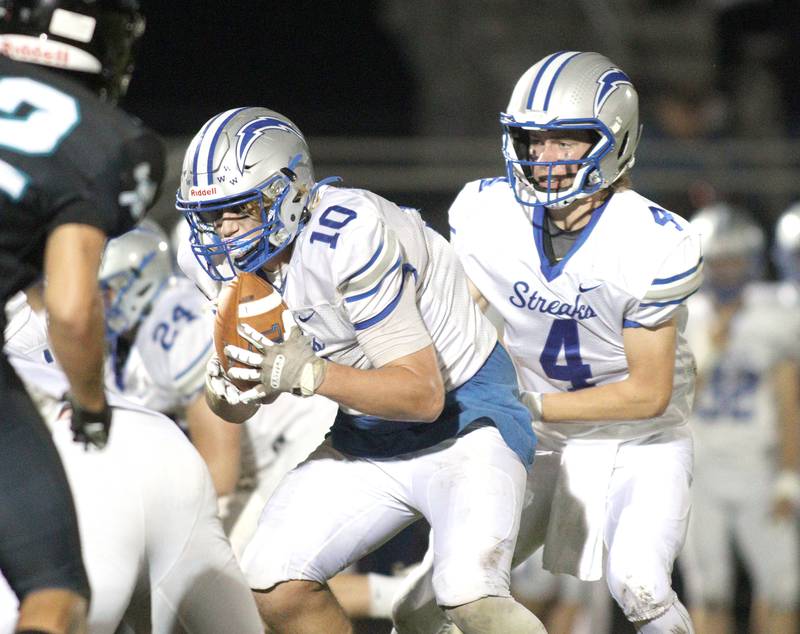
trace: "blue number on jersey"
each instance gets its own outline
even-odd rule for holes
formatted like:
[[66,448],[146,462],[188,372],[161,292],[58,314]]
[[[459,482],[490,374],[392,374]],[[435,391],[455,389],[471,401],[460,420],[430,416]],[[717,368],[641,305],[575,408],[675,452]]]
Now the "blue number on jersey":
[[[357,216],[355,211],[336,205],[326,209],[319,217],[318,224],[329,229],[340,230]],[[311,235],[310,242],[321,242],[327,244],[332,250],[336,248],[339,235],[338,231],[332,234],[315,231]]]
[[728,418],[741,422],[746,422],[753,419],[755,403],[754,395],[761,377],[755,372],[746,370],[726,369],[722,364],[718,364],[713,370],[707,386],[701,393],[696,412],[701,419],[705,419],[709,422],[722,417]]
[[[588,381],[592,376],[590,366],[582,361],[580,353],[580,343],[578,335],[578,325],[575,320],[554,320],[540,357],[540,362],[545,373],[549,378],[570,382],[573,390],[593,386]],[[563,348],[566,364],[558,365],[559,354]]]
[[[179,330],[167,322],[160,322],[155,328],[153,332],[153,341],[158,341],[165,351],[169,351],[175,343]],[[180,305],[176,305],[173,311],[172,317],[173,323],[183,321],[191,322],[198,316]]]
[[656,223],[663,226],[671,222],[678,231],[683,231],[683,228],[679,225],[670,212],[661,208],[654,206],[650,206],[649,208],[653,216]]
[[[77,101],[72,97],[46,84],[29,78],[13,77],[2,77],[0,81],[0,92],[5,98],[0,107],[0,145],[14,152],[34,156],[46,156],[52,154],[64,139],[80,121],[80,111]],[[29,175],[0,159],[0,191],[4,192],[13,200],[20,200],[29,182]],[[32,111],[25,114],[17,114],[24,104],[33,107]]]

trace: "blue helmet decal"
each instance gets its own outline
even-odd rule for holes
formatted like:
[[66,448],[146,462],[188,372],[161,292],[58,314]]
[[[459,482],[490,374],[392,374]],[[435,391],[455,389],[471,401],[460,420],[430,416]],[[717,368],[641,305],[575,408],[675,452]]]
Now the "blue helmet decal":
[[594,105],[594,114],[597,115],[605,102],[615,89],[621,85],[628,85],[632,86],[632,83],[628,76],[621,70],[614,68],[603,73],[597,80],[599,87],[595,96]]
[[243,174],[246,167],[245,159],[253,144],[259,137],[269,130],[282,130],[294,134],[302,140],[304,140],[300,132],[288,122],[274,117],[266,116],[262,116],[246,123],[236,134],[237,139],[236,144],[236,162],[240,172]]

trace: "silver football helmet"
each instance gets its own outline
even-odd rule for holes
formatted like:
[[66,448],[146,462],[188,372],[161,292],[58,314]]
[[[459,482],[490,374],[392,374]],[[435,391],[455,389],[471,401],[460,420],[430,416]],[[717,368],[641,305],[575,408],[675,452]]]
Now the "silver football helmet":
[[166,234],[156,223],[145,219],[138,227],[108,242],[103,254],[98,277],[106,302],[105,316],[107,337],[113,340],[136,327],[173,274],[172,259]]
[[[216,280],[232,279],[236,271],[255,271],[289,245],[307,222],[309,204],[315,188],[312,162],[306,141],[299,129],[286,117],[274,111],[263,108],[248,107],[229,110],[210,119],[193,138],[185,154],[176,204],[176,208],[184,213],[191,227],[192,251],[208,274]],[[260,226],[241,235],[226,239],[217,236],[215,225],[227,210],[245,213],[255,208],[260,218]]]
[[[608,59],[597,53],[572,51],[548,55],[525,72],[516,84],[506,111],[499,116],[503,130],[503,149],[509,181],[519,202],[527,206],[563,207],[608,187],[633,166],[635,151],[641,135],[638,108],[638,95],[627,75]],[[529,131],[572,131],[587,130],[592,133],[593,145],[584,157],[575,160],[539,161],[531,153],[529,145]],[[563,190],[552,186],[553,169],[558,166],[571,166],[576,172],[572,184]],[[546,167],[548,178],[544,186],[532,177],[534,167]]]
[[795,203],[781,214],[775,226],[773,258],[779,273],[782,279],[800,283],[800,203]]
[[764,271],[765,239],[764,231],[745,210],[725,203],[719,202],[699,210],[691,219],[691,225],[700,234],[707,282],[713,293],[720,299],[724,301],[738,295],[746,283],[761,277]]

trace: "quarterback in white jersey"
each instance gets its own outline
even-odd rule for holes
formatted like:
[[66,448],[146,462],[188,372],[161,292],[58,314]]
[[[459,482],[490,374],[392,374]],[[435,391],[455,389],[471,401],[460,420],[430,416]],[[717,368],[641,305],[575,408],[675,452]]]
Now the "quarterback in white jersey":
[[306,397],[318,393],[339,403],[340,409],[326,442],[283,480],[264,509],[257,532],[243,555],[243,565],[267,625],[276,630],[346,632],[351,628],[325,584],[327,580],[423,515],[434,529],[435,596],[464,632],[491,631],[542,632],[538,619],[509,597],[509,566],[517,531],[525,483],[535,444],[527,410],[520,405],[512,364],[497,342],[494,328],[471,300],[463,272],[448,242],[425,225],[417,211],[401,208],[370,192],[315,181],[307,146],[301,132],[284,116],[264,108],[239,108],[214,116],[193,139],[186,153],[177,204],[193,227],[194,252],[212,277],[220,278],[240,269],[264,275],[279,291],[298,324],[282,344],[271,345],[257,331],[244,329],[253,349],[226,347],[228,356],[251,367],[229,369],[229,377],[253,382],[254,387],[241,393],[222,375],[212,377],[224,385],[208,391],[221,412],[254,407],[284,392]]
[[[524,509],[515,558],[516,564],[544,543],[544,565],[549,570],[591,580],[604,574],[612,595],[638,631],[650,634],[693,632],[689,617],[671,587],[671,568],[683,542],[689,512],[692,451],[687,421],[693,393],[694,363],[683,334],[687,313],[685,300],[700,287],[702,263],[699,238],[686,221],[630,189],[626,177],[639,139],[638,98],[629,77],[608,59],[596,53],[562,52],[545,57],[521,76],[502,119],[507,176],[468,183],[450,208],[451,238],[479,302],[497,310],[505,322],[504,343],[515,364],[523,396],[532,413],[539,444],[530,482],[531,503]],[[415,620],[401,599],[396,607],[398,628]],[[422,594],[418,587],[407,594],[417,602]]]
[[[136,631],[204,633],[231,631],[256,634],[263,631],[254,602],[217,517],[215,493],[207,468],[186,438],[169,419],[108,391],[113,424],[108,444],[103,451],[89,451],[71,440],[69,405],[62,399],[67,387],[65,375],[52,356],[43,323],[18,294],[8,305],[9,321],[6,330],[6,353],[33,397],[51,431],[72,488],[79,524],[83,553],[92,591],[88,630],[93,634],[115,633],[121,622],[136,623]],[[17,604],[8,587],[0,588],[0,632],[12,632]]]
[[798,425],[800,380],[800,315],[795,304],[787,302],[781,285],[755,282],[763,267],[765,240],[761,228],[741,210],[720,203],[699,211],[691,222],[703,236],[707,291],[690,299],[689,340],[698,357],[698,394],[692,418],[695,443],[693,510],[681,562],[694,621],[708,631],[732,631],[732,600],[735,595],[734,543],[740,553],[753,585],[752,621],[760,632],[796,632],[800,567],[795,514],[800,506],[800,429]]

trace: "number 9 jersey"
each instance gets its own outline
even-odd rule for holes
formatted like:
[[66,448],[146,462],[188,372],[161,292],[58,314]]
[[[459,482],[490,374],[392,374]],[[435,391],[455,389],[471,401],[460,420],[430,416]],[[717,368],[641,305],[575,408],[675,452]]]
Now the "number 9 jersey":
[[4,300],[32,283],[42,271],[44,247],[47,237],[57,226],[69,223],[85,224],[97,227],[109,237],[114,237],[132,228],[153,202],[164,173],[164,150],[161,141],[134,118],[102,101],[83,86],[52,70],[32,64],[19,63],[0,55],[0,242],[0,291]]
[[621,421],[598,424],[550,423],[536,425],[537,434],[562,439],[577,437],[629,439],[646,436],[666,427],[685,425],[690,411],[694,385],[694,360],[683,333],[687,317],[685,300],[698,289],[703,275],[699,237],[684,219],[665,210],[630,189],[614,193],[593,213],[590,221],[561,260],[553,265],[546,255],[543,232],[546,210],[537,206],[532,213],[517,202],[506,178],[475,181],[466,185],[450,208],[451,240],[470,280],[504,319],[504,343],[516,367],[522,390],[543,393],[575,390],[624,380],[629,374],[623,342],[624,328],[653,327],[674,318],[678,329],[672,400],[662,416],[644,421]]

